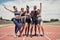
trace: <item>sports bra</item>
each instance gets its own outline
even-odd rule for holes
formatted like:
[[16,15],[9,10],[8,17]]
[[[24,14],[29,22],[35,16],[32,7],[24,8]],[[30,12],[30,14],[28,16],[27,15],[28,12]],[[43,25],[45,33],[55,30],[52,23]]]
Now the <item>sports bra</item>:
[[19,11],[15,11],[14,13],[15,17],[16,15],[20,15],[20,12]]
[[28,13],[26,13],[25,16],[30,16],[30,14]]
[[25,16],[25,12],[24,14],[23,12],[21,16]]

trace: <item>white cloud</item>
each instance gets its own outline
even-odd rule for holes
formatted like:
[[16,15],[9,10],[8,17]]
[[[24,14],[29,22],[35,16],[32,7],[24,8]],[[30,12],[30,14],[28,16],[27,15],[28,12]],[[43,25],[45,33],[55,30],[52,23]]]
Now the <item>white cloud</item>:
[[[60,16],[59,15],[60,15],[60,0],[38,0],[36,1],[36,0],[34,0],[32,1],[32,0],[30,0],[28,1],[28,0],[22,0],[23,1],[19,0],[17,1],[17,0],[14,1],[11,1],[11,2],[9,1],[9,2],[4,3],[9,9],[13,10],[13,8],[12,8],[14,5],[17,6],[17,7],[20,10],[21,7],[25,8],[26,7],[26,5],[29,5],[30,6],[30,10],[32,10],[33,7],[34,5],[37,5],[38,8],[39,8],[39,4],[41,2],[43,3],[43,8],[42,8],[42,17],[43,19],[47,19],[47,20],[51,18],[60,18]],[[1,7],[0,7],[0,13],[2,14],[0,16],[4,16],[4,18],[10,19],[15,16],[11,12],[5,10],[4,8],[0,5]],[[4,10],[2,11],[2,10]],[[11,14],[10,14],[11,13]],[[56,14],[57,14],[57,15]],[[58,14],[59,14],[59,15]]]

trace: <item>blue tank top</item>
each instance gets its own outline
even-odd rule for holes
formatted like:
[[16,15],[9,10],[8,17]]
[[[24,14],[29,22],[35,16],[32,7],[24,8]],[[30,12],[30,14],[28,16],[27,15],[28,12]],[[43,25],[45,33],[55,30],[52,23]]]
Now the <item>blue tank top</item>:
[[14,13],[15,17],[16,15],[20,15],[20,11],[15,11]]

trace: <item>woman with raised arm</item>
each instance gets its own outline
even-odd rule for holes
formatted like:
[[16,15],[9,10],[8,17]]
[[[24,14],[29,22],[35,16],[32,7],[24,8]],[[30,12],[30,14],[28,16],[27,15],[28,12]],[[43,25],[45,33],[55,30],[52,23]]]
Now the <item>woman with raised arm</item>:
[[[44,36],[44,30],[42,26],[42,20],[41,16],[42,8],[42,3],[40,3],[40,9],[37,9],[38,15],[37,14],[38,18],[38,28],[39,34],[40,36]],[[43,34],[40,34],[40,27],[41,29]]]
[[37,18],[38,20],[37,16],[38,14],[37,10],[37,6],[35,5],[33,8],[32,12],[31,10],[32,22],[31,32],[31,36],[32,38],[32,33],[33,29],[33,27],[35,32],[34,36],[37,36],[37,28],[36,30],[38,21]]
[[17,35],[17,33],[20,29],[20,11],[17,10],[16,6],[13,6],[14,11],[13,11],[9,9],[5,6],[4,7],[5,9],[13,13],[14,13],[15,17],[13,20],[13,21],[15,25],[15,37],[19,37]]

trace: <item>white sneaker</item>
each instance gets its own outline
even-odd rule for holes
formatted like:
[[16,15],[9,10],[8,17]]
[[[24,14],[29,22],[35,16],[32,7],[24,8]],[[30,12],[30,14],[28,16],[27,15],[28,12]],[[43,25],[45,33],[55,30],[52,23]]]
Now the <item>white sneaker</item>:
[[13,36],[16,38],[19,36],[15,35]]
[[16,39],[18,37],[16,33],[14,36]]

